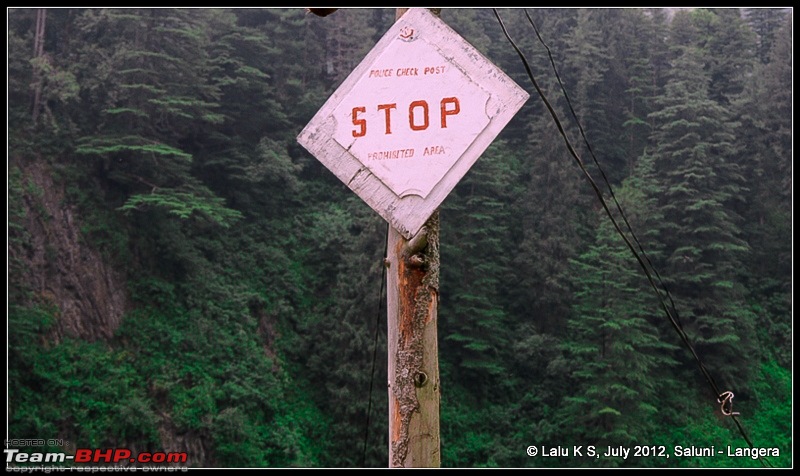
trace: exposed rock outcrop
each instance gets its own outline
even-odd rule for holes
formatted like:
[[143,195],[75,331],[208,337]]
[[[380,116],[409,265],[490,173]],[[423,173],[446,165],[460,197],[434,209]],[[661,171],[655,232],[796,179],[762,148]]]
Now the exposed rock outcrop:
[[8,250],[14,253],[25,263],[26,271],[24,278],[37,299],[53,305],[58,309],[57,322],[52,332],[54,340],[58,341],[66,335],[91,341],[111,339],[129,305],[124,276],[105,262],[99,251],[87,245],[81,236],[80,219],[74,206],[66,203],[64,187],[54,181],[49,167],[40,161],[21,166],[25,193],[23,206],[25,214],[23,225],[29,237],[21,250]]

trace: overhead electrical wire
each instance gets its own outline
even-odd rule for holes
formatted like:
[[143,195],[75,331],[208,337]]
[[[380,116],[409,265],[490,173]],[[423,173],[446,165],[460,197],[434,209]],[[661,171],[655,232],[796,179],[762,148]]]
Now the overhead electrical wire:
[[[679,321],[677,311],[671,296],[664,285],[664,290],[669,298],[672,310],[667,305],[661,291],[657,286],[650,270],[620,226],[610,209],[600,189],[571,143],[557,114],[543,92],[535,78],[525,56],[510,36],[505,25],[496,8],[492,8],[505,36],[521,60],[528,76],[551,116],[563,139],[570,154],[575,160],[598,198],[603,209],[610,219],[616,231],[622,238],[644,272],[650,285],[656,294],[661,308],[664,312],[675,330],[696,361],[700,370],[713,392],[718,403],[722,405],[723,413],[732,418],[742,436],[752,449],[753,444],[733,411],[725,412],[725,402],[731,404],[733,394],[729,392],[721,392],[715,381],[700,358]],[[613,190],[602,168],[593,153],[559,76],[550,50],[544,42],[526,10],[525,12],[539,39],[546,48],[556,76],[585,142],[613,198],[616,205],[628,228],[629,232],[636,242],[645,258],[663,286],[663,282],[644,251],[622,210],[621,206],[614,195]],[[758,458],[762,463],[772,466],[765,458]]]
[[598,160],[589,142],[584,129],[572,105],[572,103],[560,77],[551,51],[549,47],[544,41],[537,27],[526,9],[523,10],[538,39],[547,52],[549,60],[560,88],[565,98],[568,107],[574,120],[578,127],[584,143],[603,179],[619,213],[638,248],[647,263],[656,276],[659,283],[664,290],[677,321],[680,325],[680,320],[672,296],[663,280],[657,270],[653,265],[650,259],[632,228],[625,213],[622,208],[605,173]]

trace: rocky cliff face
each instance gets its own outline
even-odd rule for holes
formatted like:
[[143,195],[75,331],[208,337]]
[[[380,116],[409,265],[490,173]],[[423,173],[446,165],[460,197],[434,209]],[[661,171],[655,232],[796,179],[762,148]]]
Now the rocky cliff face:
[[88,246],[82,238],[80,231],[80,219],[74,206],[66,204],[64,187],[54,182],[50,168],[39,161],[21,166],[25,193],[23,204],[24,217],[23,224],[27,237],[21,249],[9,249],[9,255],[15,254],[25,265],[26,271],[24,278],[37,299],[58,308],[57,323],[52,332],[55,341],[60,341],[65,335],[91,341],[110,338],[118,327],[129,304],[123,274],[111,268],[103,259],[100,252]]

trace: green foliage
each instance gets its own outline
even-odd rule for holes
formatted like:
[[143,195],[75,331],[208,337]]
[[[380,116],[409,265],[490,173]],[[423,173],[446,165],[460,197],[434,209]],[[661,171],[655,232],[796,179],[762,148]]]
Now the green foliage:
[[[649,116],[657,123],[652,137],[657,147],[654,152],[653,179],[658,195],[656,205],[662,222],[653,224],[660,234],[657,239],[663,244],[663,266],[672,292],[683,305],[679,309],[688,333],[725,382],[745,381],[749,361],[741,357],[754,351],[750,337],[754,328],[754,320],[744,304],[742,285],[732,285],[741,279],[741,263],[751,246],[742,239],[737,203],[745,188],[740,164],[734,159],[735,123],[731,121],[729,109],[709,97],[710,74],[703,72],[705,53],[697,45],[676,46],[675,70],[657,104],[660,109]],[[698,30],[692,25],[680,25],[691,32]]]
[[[90,138],[77,147],[76,152],[80,154],[90,154],[101,155],[125,152],[130,152],[171,157],[175,157],[181,159],[191,159],[191,155],[178,149],[167,145],[149,141],[143,137],[135,136],[122,136],[118,137],[110,137]],[[122,109],[127,110],[132,110],[127,108],[116,109],[118,111]]]
[[[631,447],[643,441],[651,441],[659,430],[655,424],[657,398],[661,390],[658,382],[674,371],[676,362],[669,356],[674,347],[665,342],[654,323],[658,304],[633,260],[627,247],[616,233],[604,215],[598,228],[596,241],[589,250],[573,262],[578,289],[573,313],[568,322],[569,332],[562,344],[568,360],[570,378],[574,383],[564,397],[564,403],[560,409],[577,423],[569,434],[574,441],[592,441],[599,445]],[[625,209],[633,216],[642,213],[645,202],[641,192],[626,185],[618,191]],[[624,461],[603,459],[602,465],[621,465]]]
[[[447,243],[461,243],[460,247],[443,247],[442,262],[451,263],[442,270],[442,301],[440,314],[442,318],[443,351],[458,356],[458,372],[464,375],[456,378],[491,379],[505,374],[505,367],[499,357],[502,343],[509,340],[507,314],[499,304],[510,264],[509,257],[504,253],[502,243],[509,240],[509,230],[506,222],[510,219],[502,203],[515,193],[514,189],[503,188],[503,184],[513,182],[519,166],[515,156],[499,143],[487,150],[483,158],[453,192],[452,200],[443,209],[441,241]],[[454,228],[447,225],[452,222],[462,224]],[[449,293],[451,285],[455,292]]]
[[765,64],[769,63],[772,48],[775,41],[776,32],[782,25],[786,23],[786,13],[785,9],[771,8],[749,8],[744,10],[744,14],[747,20],[758,39],[757,56],[760,61]]
[[214,442],[214,460],[218,465],[248,467],[306,465],[317,462],[318,448],[310,446],[308,438],[315,433],[319,421],[317,412],[300,392],[292,389],[291,380],[266,353],[258,329],[259,325],[246,309],[237,311],[236,300],[218,301],[209,316],[175,307],[175,289],[167,283],[151,280],[139,285],[141,295],[152,296],[157,288],[162,296],[158,309],[153,308],[130,316],[118,333],[121,340],[134,354],[148,357],[137,363],[137,370],[148,377],[148,391],[154,400],[166,404],[168,409],[160,421],[182,433],[202,435]]
[[112,350],[99,343],[87,343],[68,339],[52,347],[46,347],[31,338],[53,320],[53,316],[43,310],[31,309],[19,309],[14,312],[12,321],[20,343],[17,348],[25,352],[12,362],[15,370],[27,367],[27,372],[10,374],[12,384],[10,433],[24,435],[40,435],[44,438],[67,438],[89,447],[123,446],[134,442],[144,447],[151,447],[159,441],[156,412],[146,394],[146,383],[134,367],[135,355],[125,350]]
[[792,467],[792,460],[793,446],[791,437],[792,431],[791,421],[785,416],[791,414],[792,374],[790,370],[781,366],[776,362],[771,360],[765,362],[761,365],[760,374],[754,383],[754,394],[758,396],[758,404],[753,410],[752,417],[748,418],[748,426],[752,439],[758,446],[768,448],[777,448],[780,452],[780,458],[766,458],[772,466],[778,468]]
[[166,189],[158,189],[151,193],[134,195],[119,209],[123,211],[138,210],[149,207],[162,207],[170,214],[175,215],[179,218],[186,219],[198,214],[211,221],[226,227],[230,226],[230,222],[242,218],[241,212],[224,207],[224,199],[217,197],[202,198],[189,193]]
[[[577,254],[581,240],[581,210],[588,201],[586,196],[580,196],[581,183],[574,167],[559,138],[553,134],[545,134],[532,140],[532,152],[523,164],[523,183],[525,188],[514,204],[518,218],[517,247],[513,250],[515,266],[510,270],[515,284],[509,288],[512,310],[525,321],[533,322],[541,332],[553,334],[564,329],[564,317],[568,314],[572,296],[572,282],[568,260]],[[546,118],[542,116],[537,119],[537,127],[545,128]]]

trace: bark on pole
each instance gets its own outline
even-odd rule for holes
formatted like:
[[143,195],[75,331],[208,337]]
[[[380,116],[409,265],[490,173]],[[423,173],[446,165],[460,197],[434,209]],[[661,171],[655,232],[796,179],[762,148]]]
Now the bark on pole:
[[438,360],[437,322],[439,266],[439,214],[437,210],[416,236],[407,241],[391,226],[388,239],[387,278],[389,411],[389,467],[440,467],[439,405],[440,399],[440,386]]

